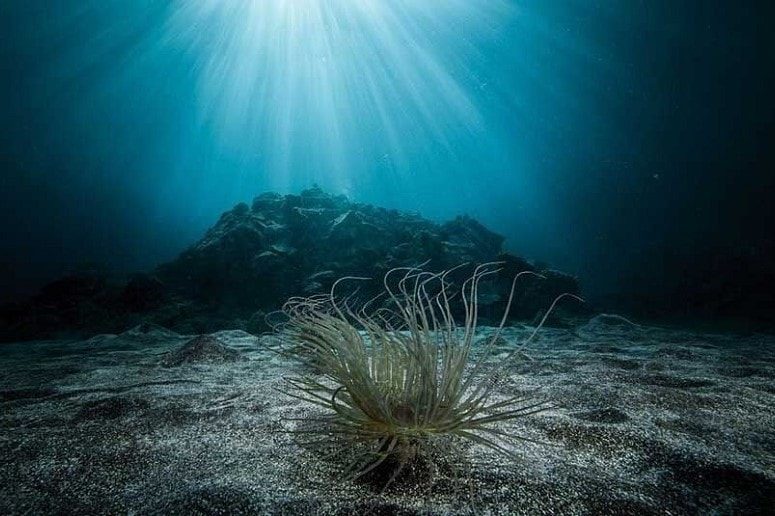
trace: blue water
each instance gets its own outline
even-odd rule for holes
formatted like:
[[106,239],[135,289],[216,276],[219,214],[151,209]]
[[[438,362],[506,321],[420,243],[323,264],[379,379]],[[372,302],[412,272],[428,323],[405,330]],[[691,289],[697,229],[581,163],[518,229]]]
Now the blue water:
[[172,257],[202,234],[221,212],[264,191],[297,192],[313,183],[356,200],[415,211],[438,221],[466,212],[506,236],[510,250],[581,276],[586,291],[612,292],[641,270],[650,284],[658,280],[664,255],[735,238],[742,247],[766,234],[756,223],[766,215],[766,193],[772,184],[767,143],[774,110],[768,86],[772,76],[772,37],[754,4],[735,7],[723,2],[600,2],[533,0],[219,0],[8,0],[2,3],[2,62],[3,252],[0,271],[6,292],[22,291],[74,264],[93,261],[120,270],[147,268]]

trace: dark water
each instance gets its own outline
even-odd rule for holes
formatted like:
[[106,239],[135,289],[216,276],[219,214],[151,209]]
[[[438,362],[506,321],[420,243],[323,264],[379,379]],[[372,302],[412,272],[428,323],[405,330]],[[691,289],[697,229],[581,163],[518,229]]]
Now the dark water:
[[4,301],[18,299],[69,270],[86,267],[121,273],[150,269],[170,259],[200,237],[222,212],[267,190],[294,194],[313,184],[356,201],[411,211],[440,222],[466,212],[505,237],[508,250],[579,277],[584,292],[596,303],[649,317],[675,315],[679,320],[766,319],[773,311],[773,121],[775,117],[772,16],[766,2],[618,2],[455,0],[438,4],[419,0],[345,2],[286,0],[277,2],[7,0],[0,5],[0,161],[0,294]]

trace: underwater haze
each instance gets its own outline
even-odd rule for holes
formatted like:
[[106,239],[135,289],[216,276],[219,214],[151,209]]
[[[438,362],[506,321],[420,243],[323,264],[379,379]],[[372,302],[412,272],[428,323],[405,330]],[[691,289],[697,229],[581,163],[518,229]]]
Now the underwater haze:
[[219,515],[663,515],[775,514],[775,16],[768,0],[0,0],[0,515],[58,514]]
[[[9,0],[2,3],[0,157],[2,161],[0,291],[5,302],[29,295],[45,282],[89,264],[120,273],[147,270],[173,258],[199,238],[221,213],[264,192],[297,193],[313,184],[354,201],[419,213],[438,222],[466,213],[506,237],[506,249],[576,276],[592,300],[626,307],[665,306],[674,291],[697,286],[709,276],[739,274],[753,268],[758,282],[772,276],[773,117],[773,38],[767,2],[725,2],[526,0],[272,0]],[[686,268],[707,269],[685,287]]]

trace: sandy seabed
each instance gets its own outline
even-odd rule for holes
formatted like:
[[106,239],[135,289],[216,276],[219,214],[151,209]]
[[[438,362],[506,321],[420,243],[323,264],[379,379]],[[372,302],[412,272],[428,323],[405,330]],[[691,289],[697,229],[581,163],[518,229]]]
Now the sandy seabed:
[[[485,449],[468,444],[455,475],[439,473],[429,485],[405,483],[382,493],[371,485],[337,480],[337,462],[323,459],[288,432],[286,418],[302,418],[314,409],[288,396],[282,377],[292,372],[290,364],[270,350],[272,337],[256,337],[240,331],[212,334],[230,352],[217,357],[177,352],[193,338],[142,326],[121,335],[101,335],[85,341],[28,342],[0,346],[0,513],[279,514],[765,514],[775,508],[775,336],[709,334],[631,325],[615,317],[600,316],[572,329],[545,329],[530,346],[531,359],[515,362],[503,394],[526,392],[553,400],[557,408],[519,420],[510,427],[515,433],[547,444],[524,444],[515,450],[519,460],[513,463]],[[505,353],[529,334],[530,327],[505,328],[496,353]],[[482,338],[492,334],[493,328],[479,328]]]

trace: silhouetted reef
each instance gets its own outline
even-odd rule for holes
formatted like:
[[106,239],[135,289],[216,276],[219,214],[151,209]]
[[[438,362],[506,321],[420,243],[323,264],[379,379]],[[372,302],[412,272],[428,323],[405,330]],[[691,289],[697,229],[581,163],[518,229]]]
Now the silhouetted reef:
[[[513,275],[524,270],[540,272],[546,279],[526,278],[518,285],[516,300],[510,313],[511,320],[532,320],[541,314],[561,292],[579,293],[578,280],[564,273],[544,269],[503,250],[503,238],[469,216],[461,216],[440,225],[415,214],[357,203],[314,187],[296,195],[266,193],[257,197],[250,206],[242,202],[224,214],[204,236],[176,259],[148,273],[135,275],[124,283],[110,281],[96,273],[74,275],[52,282],[28,302],[4,306],[0,315],[0,340],[7,341],[59,337],[81,337],[101,333],[118,333],[142,322],[150,322],[184,333],[203,333],[226,329],[240,329],[256,333],[267,330],[266,315],[280,308],[287,297],[328,292],[334,281],[343,276],[372,277],[372,281],[351,282],[341,288],[344,296],[356,292],[357,299],[365,300],[380,290],[382,277],[390,268],[415,266],[427,262],[426,269],[443,270],[465,263],[472,264],[458,276],[463,280],[476,263],[503,261],[503,270],[483,283],[480,292],[480,314],[484,322],[497,319],[504,310]],[[559,309],[558,315],[577,313],[584,308],[570,302]]]

